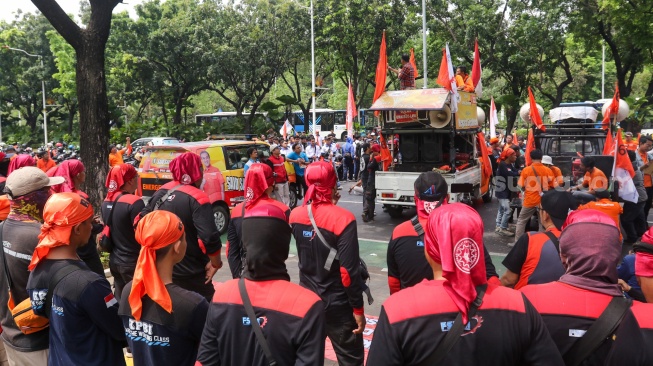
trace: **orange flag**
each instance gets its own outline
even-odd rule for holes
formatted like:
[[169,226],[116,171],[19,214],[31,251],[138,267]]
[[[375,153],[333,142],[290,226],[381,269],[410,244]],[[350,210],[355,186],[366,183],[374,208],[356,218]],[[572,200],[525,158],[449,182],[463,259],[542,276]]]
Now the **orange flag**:
[[478,132],[477,137],[479,145],[482,155],[483,169],[484,177],[490,177],[492,174],[492,168],[491,163],[489,158],[488,149],[485,148],[485,137],[483,133],[484,132]]
[[528,133],[528,137],[526,146],[525,155],[525,162],[526,166],[530,166],[532,162],[530,156],[531,150],[532,152],[535,148],[535,143],[534,139],[533,130],[534,129],[530,128]]
[[415,49],[411,48],[410,53],[410,59],[409,61],[412,66],[413,66],[414,72],[414,77],[416,78],[419,76],[418,71],[416,64],[414,50]]
[[379,133],[381,151],[380,153],[381,159],[383,166],[383,171],[387,171],[390,166],[392,162],[392,155],[387,145],[384,135]]
[[[632,164],[629,158],[627,151],[627,147],[624,143],[622,137],[622,132],[621,128],[618,128],[616,136],[616,141],[617,147],[615,153],[615,168],[620,168],[628,172],[631,178],[635,176],[635,172]],[[612,174],[616,176],[616,172]]]
[[[376,69],[375,84],[375,89],[373,99],[373,103],[382,95],[385,90],[386,79],[387,73],[387,61],[386,46],[385,31],[383,31],[382,39],[380,47],[379,57]],[[375,115],[378,116],[379,111],[375,111]]]
[[619,110],[619,104],[620,94],[618,84],[615,84],[615,92],[611,103],[607,109],[605,116],[603,118],[602,129],[608,129],[608,128],[612,121],[610,120],[615,120]]
[[542,131],[546,131],[546,129],[542,122],[542,119],[537,108],[537,105],[534,96],[530,87],[529,85],[528,89],[530,106],[530,118],[534,125]]
[[447,90],[451,90],[451,84],[449,76],[449,72],[446,54],[446,51],[443,47],[442,52],[442,59],[440,67],[438,76],[436,82]]
[[612,155],[614,152],[614,140],[611,132],[609,130],[607,134],[606,133],[606,138],[602,155]]

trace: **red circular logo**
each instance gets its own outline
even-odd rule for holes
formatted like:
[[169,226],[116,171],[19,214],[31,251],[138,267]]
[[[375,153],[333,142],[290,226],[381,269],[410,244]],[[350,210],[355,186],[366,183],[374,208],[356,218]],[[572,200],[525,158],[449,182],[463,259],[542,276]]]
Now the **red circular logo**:
[[480,250],[478,245],[473,239],[469,238],[463,238],[456,243],[453,249],[454,261],[457,268],[463,272],[469,274],[472,268],[478,263],[480,255]]

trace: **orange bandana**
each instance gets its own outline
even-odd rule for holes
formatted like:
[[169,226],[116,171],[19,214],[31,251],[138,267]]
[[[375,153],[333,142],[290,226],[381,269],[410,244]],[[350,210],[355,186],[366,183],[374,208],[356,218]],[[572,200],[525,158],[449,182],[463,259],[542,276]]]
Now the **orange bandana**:
[[163,248],[175,242],[181,238],[184,232],[184,226],[178,217],[173,213],[162,210],[157,210],[146,215],[138,223],[135,234],[135,238],[142,246],[135,270],[130,294],[128,299],[134,318],[140,320],[142,312],[142,297],[146,295],[170,314],[172,311],[172,304],[169,294],[158,273],[156,266],[156,250]]
[[29,270],[33,270],[41,260],[47,257],[50,249],[61,246],[70,244],[70,238],[73,226],[85,221],[93,216],[93,208],[89,201],[83,198],[78,193],[67,192],[65,193],[58,193],[51,196],[46,203],[43,210],[43,216],[44,222],[41,228],[40,240],[34,252],[29,266]]

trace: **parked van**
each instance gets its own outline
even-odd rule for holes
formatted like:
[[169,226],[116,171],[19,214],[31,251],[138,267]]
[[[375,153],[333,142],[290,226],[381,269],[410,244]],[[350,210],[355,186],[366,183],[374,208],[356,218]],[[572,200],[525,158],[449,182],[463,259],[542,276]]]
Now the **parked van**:
[[262,142],[227,140],[219,140],[215,141],[207,141],[172,144],[168,145],[147,147],[139,169],[139,183],[137,193],[145,198],[150,197],[164,184],[173,179],[169,169],[169,163],[177,156],[186,152],[191,152],[200,156],[204,170],[204,178],[200,187],[208,195],[213,208],[215,223],[221,234],[226,233],[230,217],[230,210],[238,203],[244,201],[244,167],[248,160],[247,150],[253,146],[257,147],[259,159],[267,158],[270,154],[268,144]]

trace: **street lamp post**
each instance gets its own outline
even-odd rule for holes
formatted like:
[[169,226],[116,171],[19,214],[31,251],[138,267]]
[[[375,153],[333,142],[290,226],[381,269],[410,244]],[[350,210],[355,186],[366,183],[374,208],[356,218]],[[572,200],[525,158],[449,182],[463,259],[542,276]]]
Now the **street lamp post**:
[[313,134],[318,144],[320,143],[317,136],[316,117],[316,102],[315,67],[315,53],[314,46],[315,42],[314,37],[314,11],[313,0],[311,0],[310,3],[311,29],[311,61],[312,83],[312,118]]
[[[47,146],[48,141],[47,120],[47,106],[46,101],[45,82],[43,78],[41,82],[42,88],[43,117],[44,121],[43,123],[44,135],[44,146]],[[9,50],[21,52],[30,57],[35,57],[39,58],[41,67],[44,68],[43,60],[43,56],[35,54],[31,54],[26,51],[22,49],[14,48],[5,45],[2,47]]]

